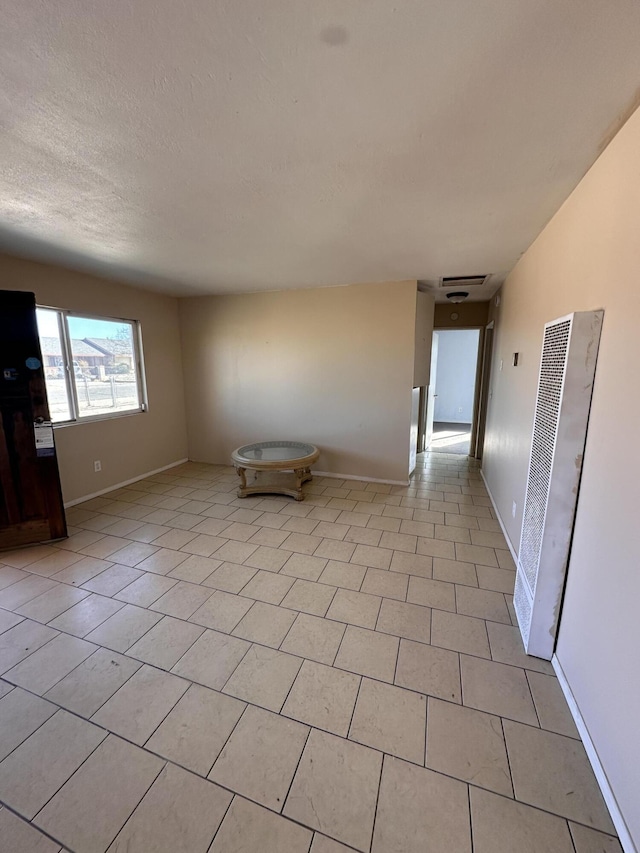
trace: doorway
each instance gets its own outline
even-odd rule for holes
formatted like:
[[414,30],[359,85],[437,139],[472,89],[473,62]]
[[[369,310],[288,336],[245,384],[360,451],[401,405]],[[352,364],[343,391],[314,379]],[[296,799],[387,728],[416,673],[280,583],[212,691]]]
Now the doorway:
[[431,380],[427,404],[427,438],[426,449],[431,452],[470,455],[474,429],[474,415],[476,407],[476,395],[480,329],[447,329],[434,332],[432,349]]

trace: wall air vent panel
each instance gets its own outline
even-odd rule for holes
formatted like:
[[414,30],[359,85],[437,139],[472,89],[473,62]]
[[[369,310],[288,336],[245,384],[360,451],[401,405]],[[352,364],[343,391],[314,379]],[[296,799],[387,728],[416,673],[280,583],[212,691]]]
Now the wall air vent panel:
[[520,561],[530,587],[534,588],[544,528],[558,423],[571,321],[567,320],[550,326],[545,329],[539,384],[534,423],[529,474],[519,555]]
[[603,315],[601,311],[578,312],[550,323],[545,326],[518,561],[514,602],[519,625],[527,653],[550,660],[554,651],[572,535],[598,347]]
[[439,280],[439,288],[451,288],[464,289],[470,287],[475,287],[480,286],[486,283],[490,276],[489,274],[484,274],[480,275],[458,276],[444,277]]
[[531,599],[529,590],[524,581],[522,575],[519,571],[516,575],[514,594],[514,607],[516,611],[524,645],[527,647],[529,635],[529,630],[531,622]]

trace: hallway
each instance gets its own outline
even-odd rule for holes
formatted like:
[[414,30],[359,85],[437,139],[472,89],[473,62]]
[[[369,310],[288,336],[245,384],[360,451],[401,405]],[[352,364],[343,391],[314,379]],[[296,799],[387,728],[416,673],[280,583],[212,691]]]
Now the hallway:
[[236,498],[236,474],[228,467],[188,463],[69,509],[70,539],[59,543],[0,554],[0,805],[0,848],[15,853],[104,853],[180,853],[472,853],[621,853],[613,827],[550,663],[524,655],[511,605],[514,566],[474,460],[441,452],[421,454],[410,487],[320,478],[307,485],[305,502],[273,497]]
[[430,444],[429,451],[433,453],[441,453],[462,455],[466,456],[470,453],[471,424],[450,423],[440,422],[434,422],[432,438]]

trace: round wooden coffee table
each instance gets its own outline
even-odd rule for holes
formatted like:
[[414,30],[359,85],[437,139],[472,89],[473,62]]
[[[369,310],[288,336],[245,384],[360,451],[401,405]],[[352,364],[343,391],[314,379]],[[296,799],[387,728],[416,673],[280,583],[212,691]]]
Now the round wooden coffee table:
[[[238,496],[242,498],[252,494],[282,494],[291,496],[299,501],[303,500],[302,485],[313,478],[309,467],[319,458],[319,449],[313,445],[301,442],[276,440],[255,443],[242,446],[233,451],[231,458],[240,480]],[[247,469],[255,471],[254,482],[247,486],[246,473]],[[292,483],[292,477],[283,472],[293,472],[295,479]]]

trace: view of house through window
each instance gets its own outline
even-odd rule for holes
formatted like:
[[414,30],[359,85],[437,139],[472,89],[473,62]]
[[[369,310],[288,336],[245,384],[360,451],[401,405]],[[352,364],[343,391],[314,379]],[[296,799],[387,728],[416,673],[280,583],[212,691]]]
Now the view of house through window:
[[54,423],[114,415],[142,410],[143,404],[139,368],[137,323],[133,321],[84,317],[53,309],[38,308],[36,312],[50,412]]

